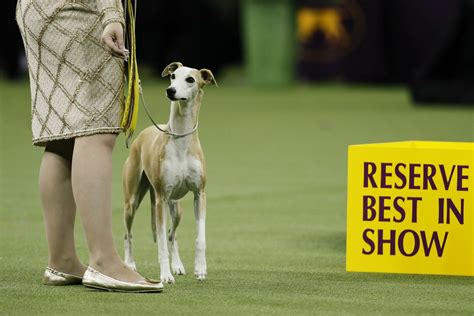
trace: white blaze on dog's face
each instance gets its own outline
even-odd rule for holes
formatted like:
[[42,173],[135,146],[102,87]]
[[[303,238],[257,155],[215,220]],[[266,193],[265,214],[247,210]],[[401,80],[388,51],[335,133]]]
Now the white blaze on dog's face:
[[169,99],[173,101],[186,101],[194,99],[204,85],[209,84],[217,85],[214,77],[211,71],[207,69],[203,69],[199,70],[183,66],[180,62],[173,62],[164,69],[162,73],[162,77],[170,76],[170,86],[166,89],[166,94]]
[[197,75],[200,73],[195,69],[183,66],[178,68],[171,74],[170,79],[171,84],[166,91],[167,96],[170,100],[177,101],[177,100],[184,101],[194,99],[200,88],[198,84],[199,77]]

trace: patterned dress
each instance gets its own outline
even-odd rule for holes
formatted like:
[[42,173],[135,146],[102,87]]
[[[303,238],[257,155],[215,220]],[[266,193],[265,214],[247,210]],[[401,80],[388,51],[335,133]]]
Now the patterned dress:
[[108,23],[117,22],[124,24],[123,9],[120,0],[18,0],[16,16],[23,40],[28,63],[32,104],[32,122],[33,144],[39,146],[45,146],[48,141],[71,138],[100,133],[120,133],[123,129],[119,127],[123,110],[123,89],[124,81],[123,60],[113,56],[100,40],[104,28]]

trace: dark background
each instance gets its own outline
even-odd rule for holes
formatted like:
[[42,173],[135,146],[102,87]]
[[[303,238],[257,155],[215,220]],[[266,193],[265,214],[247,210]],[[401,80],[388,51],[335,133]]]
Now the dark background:
[[[259,44],[249,42],[248,35],[259,30],[272,36],[276,43],[281,40],[275,26],[263,19],[261,25],[244,26],[242,21],[254,6],[272,6],[280,2],[293,12],[295,29],[294,47],[288,47],[288,51],[295,50],[295,54],[288,57],[292,59],[294,71],[287,75],[298,82],[325,80],[338,80],[346,82],[393,83],[408,84],[416,101],[474,103],[474,44],[474,0],[396,0],[391,1],[359,0],[224,0],[176,1],[138,1],[137,35],[139,64],[150,69],[152,74],[158,75],[167,63],[178,60],[198,68],[203,67],[210,68],[217,74],[230,66],[245,69],[252,56],[246,53],[250,46]],[[343,21],[349,30],[356,23],[360,23],[364,30],[357,35],[361,38],[350,50],[331,60],[306,59],[304,54],[312,49],[324,49],[325,34],[319,30],[306,42],[297,39],[297,13],[302,9],[340,8],[345,6],[358,7],[361,13],[355,20]],[[21,40],[14,18],[16,2],[11,0],[6,3],[0,19],[4,37],[0,57],[0,72],[11,79],[24,77],[26,69]],[[262,45],[258,48],[265,54],[273,54],[271,45]],[[337,50],[326,52],[330,56],[339,55]],[[270,67],[280,67],[276,64]]]

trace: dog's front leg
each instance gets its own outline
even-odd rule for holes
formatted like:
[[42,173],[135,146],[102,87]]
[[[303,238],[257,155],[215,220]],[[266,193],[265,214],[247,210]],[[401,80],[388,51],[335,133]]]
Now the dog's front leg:
[[173,274],[180,275],[185,275],[185,269],[179,255],[179,251],[178,242],[176,238],[176,230],[181,220],[182,216],[182,209],[180,201],[169,201],[168,205],[170,212],[171,221],[171,225],[168,238],[169,242],[169,247],[171,258],[171,269]]
[[156,198],[155,214],[156,218],[157,228],[156,235],[157,233],[158,256],[160,267],[160,278],[163,283],[174,283],[175,281],[172,275],[170,270],[169,255],[167,243],[166,224],[166,204],[161,196],[155,192]]
[[197,235],[195,245],[195,254],[194,273],[198,280],[204,280],[207,275],[207,269],[205,253],[206,251],[205,225],[206,213],[206,195],[204,191],[199,191],[194,194],[194,208],[196,227]]

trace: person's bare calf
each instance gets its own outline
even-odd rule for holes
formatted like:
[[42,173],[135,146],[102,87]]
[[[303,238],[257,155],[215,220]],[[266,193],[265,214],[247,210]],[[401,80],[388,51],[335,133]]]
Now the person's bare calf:
[[112,153],[116,138],[116,134],[99,134],[76,138],[72,162],[72,185],[74,196],[81,218],[89,250],[89,265],[103,274],[122,281],[135,282],[145,280],[142,276],[125,265],[117,252],[112,233],[112,213],[111,200],[112,178]]
[[74,140],[62,140],[48,143],[43,156],[40,169],[39,180],[40,195],[42,203],[49,255],[48,266],[58,271],[78,276],[82,276],[86,268],[80,261],[76,253],[74,239],[74,227],[76,210],[76,206],[72,192],[71,177],[71,161],[74,144]]

